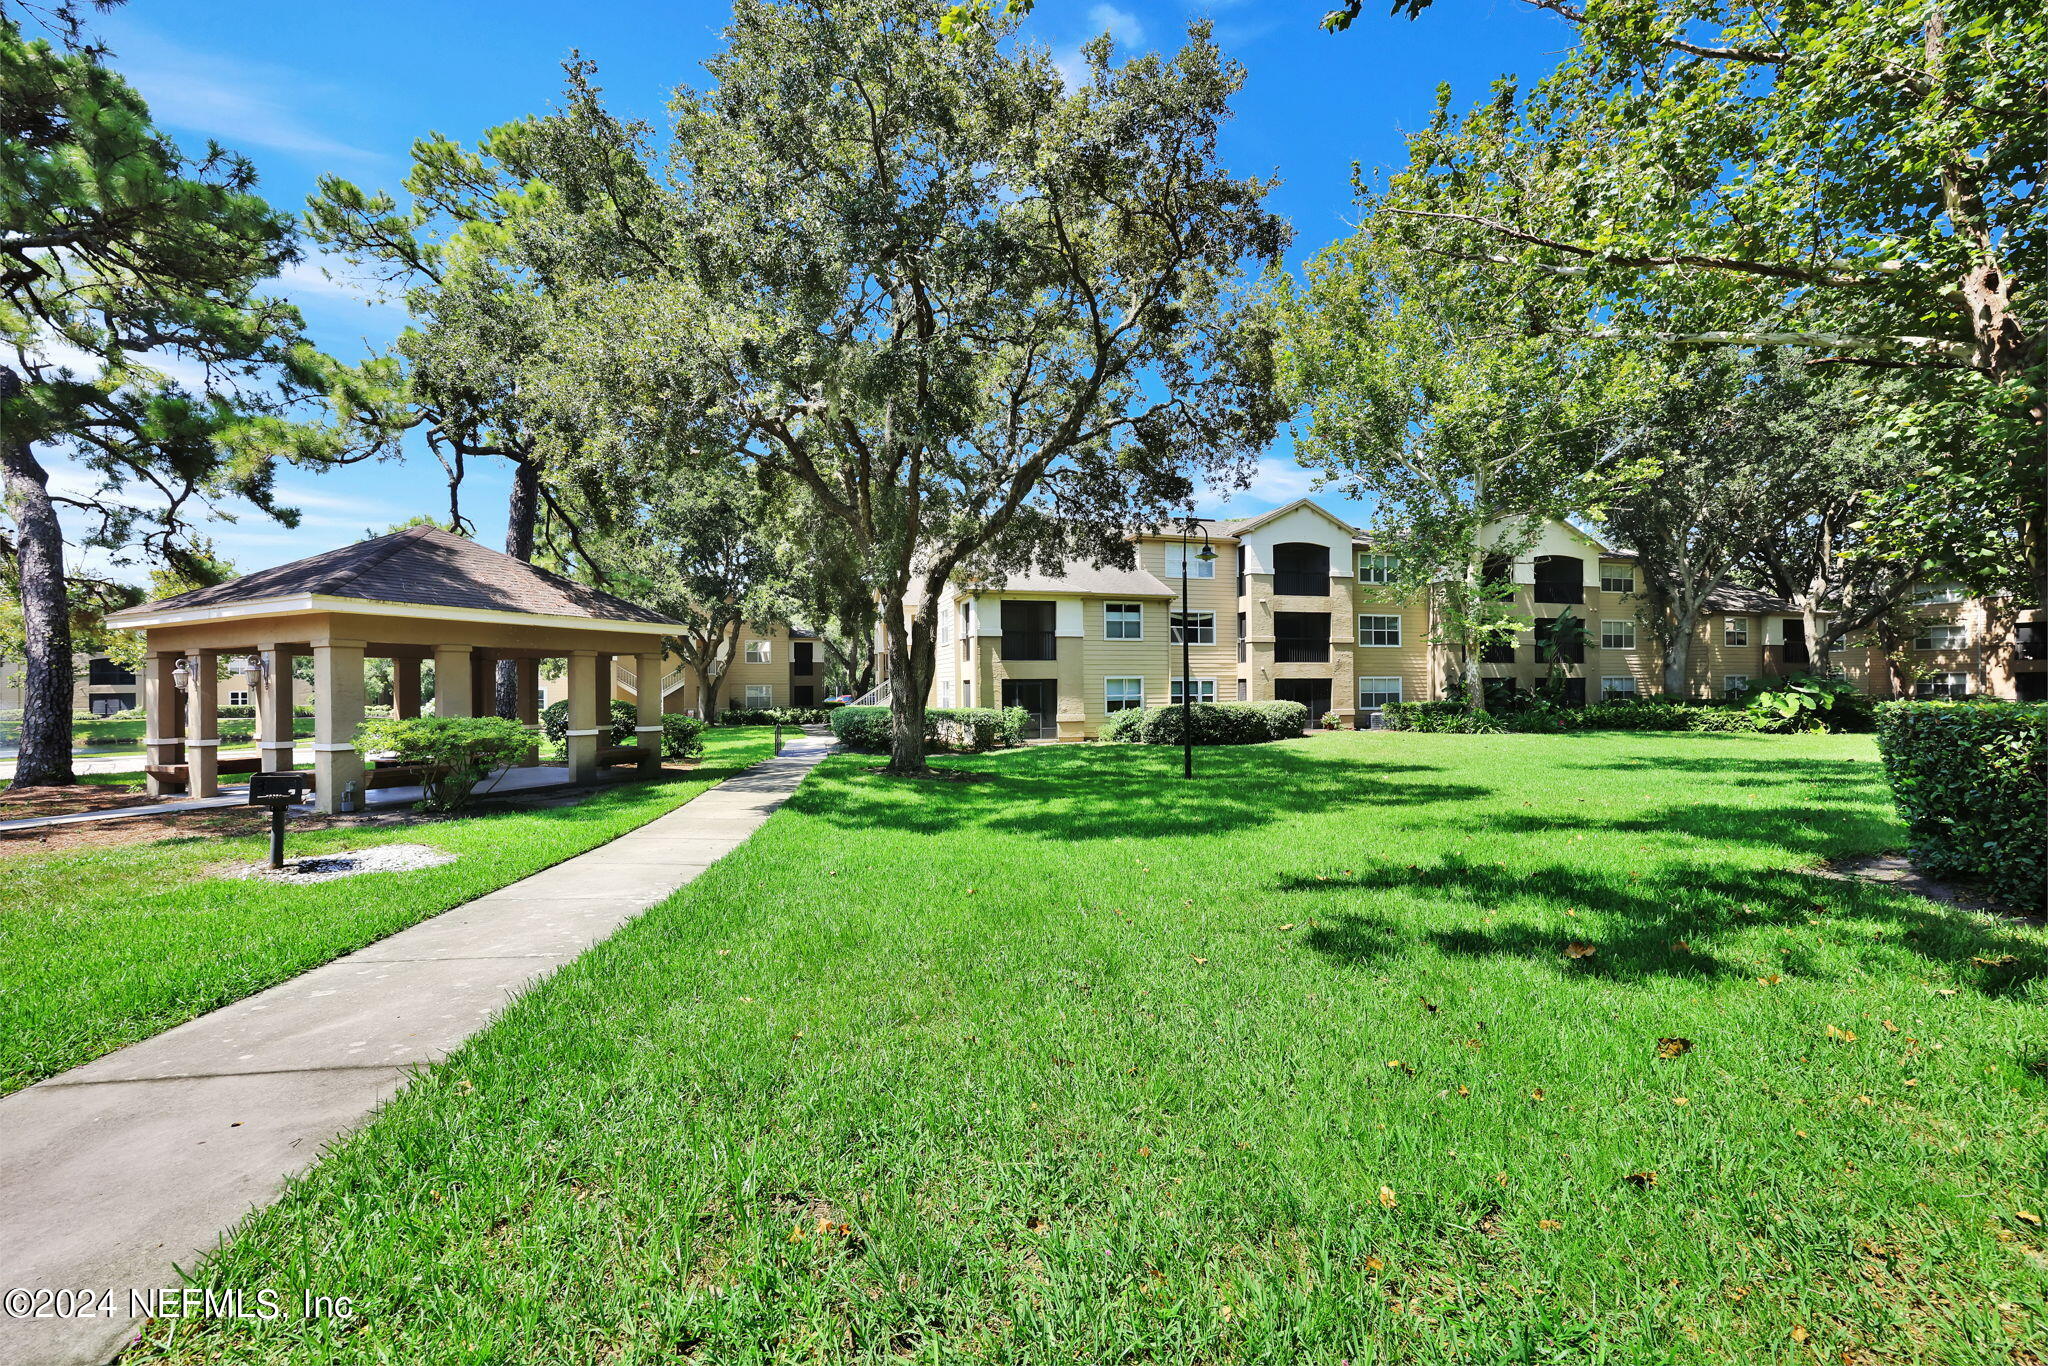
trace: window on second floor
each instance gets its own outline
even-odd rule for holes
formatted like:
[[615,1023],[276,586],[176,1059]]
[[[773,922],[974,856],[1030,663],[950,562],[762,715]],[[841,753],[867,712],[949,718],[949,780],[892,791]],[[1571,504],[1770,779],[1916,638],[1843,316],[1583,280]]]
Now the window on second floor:
[[1001,657],[1007,660],[1049,660],[1057,658],[1055,634],[1055,604],[1048,601],[1006,601],[1001,604],[1002,642]]
[[1924,651],[1962,649],[1969,644],[1967,627],[1959,623],[1932,622],[1921,625],[1914,641],[1914,649]]
[[1236,615],[1236,634],[1238,662],[1243,663],[1248,661],[1247,614],[1239,611]]
[[1198,704],[1216,702],[1216,681],[1212,678],[1196,678],[1191,680],[1175,677],[1170,680],[1169,701],[1173,704],[1182,704],[1184,684],[1190,685],[1189,701]]
[[1609,650],[1634,650],[1637,646],[1636,621],[1627,619],[1603,619],[1601,626],[1601,648]]
[[1274,580],[1273,591],[1277,594],[1295,596],[1327,596],[1329,589],[1329,548],[1319,543],[1281,543],[1274,546]]
[[1358,556],[1357,581],[1361,584],[1374,584],[1383,585],[1395,582],[1398,572],[1396,556],[1383,554],[1363,553]]
[[1170,615],[1169,639],[1171,644],[1181,644],[1185,635],[1189,644],[1206,645],[1215,644],[1215,613],[1209,611],[1187,612],[1174,611]]
[[771,642],[764,640],[748,640],[745,645],[745,660],[749,663],[768,663],[771,659]]
[[1749,645],[1749,624],[1746,618],[1730,618],[1723,620],[1723,642],[1725,646],[1743,647]]
[[1281,612],[1273,614],[1275,662],[1327,662],[1329,658],[1329,640],[1330,618],[1328,613],[1306,613]]
[[1143,679],[1138,677],[1113,677],[1105,679],[1105,711],[1110,713],[1143,708]]
[[1142,640],[1142,605],[1134,603],[1105,603],[1103,608],[1104,620],[1104,638],[1110,640]]
[[1603,566],[1601,572],[1601,586],[1603,591],[1611,593],[1635,593],[1635,578],[1633,569],[1625,567],[1615,567]]
[[1165,548],[1165,570],[1167,577],[1178,580],[1182,575],[1185,560],[1186,576],[1191,579],[1214,579],[1216,561],[1220,556],[1206,560],[1200,558],[1202,547],[1199,543],[1170,543]]
[[106,656],[95,656],[90,659],[88,667],[88,684],[92,686],[124,686],[136,684],[136,675]]
[[1916,605],[1936,605],[1957,603],[1963,601],[1965,596],[1961,587],[1952,583],[1936,583],[1914,589],[1911,601]]
[[1384,615],[1362,614],[1358,617],[1357,643],[1362,646],[1400,646],[1402,642],[1402,618],[1398,615]]

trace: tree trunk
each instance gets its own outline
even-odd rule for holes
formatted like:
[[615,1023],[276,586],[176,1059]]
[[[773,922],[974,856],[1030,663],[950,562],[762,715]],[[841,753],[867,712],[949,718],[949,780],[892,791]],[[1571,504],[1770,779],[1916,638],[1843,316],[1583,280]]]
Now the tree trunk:
[[935,662],[934,636],[924,615],[909,619],[897,596],[893,619],[888,624],[888,649],[890,664],[891,751],[885,772],[900,776],[927,777],[932,773],[926,758],[925,725],[928,692]]
[[1697,608],[1693,608],[1679,614],[1674,629],[1663,647],[1663,688],[1665,695],[1682,699],[1689,695],[1689,661]]
[[[509,497],[505,554],[523,562],[531,562],[539,505],[539,472],[537,466],[526,456],[515,456],[513,480]],[[496,665],[495,712],[500,717],[517,718],[517,661],[502,660]]]
[[[11,788],[73,784],[71,715],[74,687],[69,610],[65,585],[62,530],[47,489],[47,477],[27,442],[0,435],[0,472],[7,510],[16,527],[16,567],[19,580],[24,641],[23,716],[16,769]],[[10,368],[0,365],[0,403],[17,398],[21,391],[20,377]]]

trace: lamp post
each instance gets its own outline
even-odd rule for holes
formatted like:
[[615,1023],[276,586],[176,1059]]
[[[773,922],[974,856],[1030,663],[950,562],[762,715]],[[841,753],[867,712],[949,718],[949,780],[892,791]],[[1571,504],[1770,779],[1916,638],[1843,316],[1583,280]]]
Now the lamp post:
[[1190,508],[1183,527],[1182,581],[1180,634],[1182,638],[1183,653],[1181,682],[1182,687],[1184,757],[1183,779],[1193,778],[1191,642],[1192,630],[1189,590],[1189,553],[1193,534],[1198,530],[1202,531],[1203,547],[1192,557],[1211,564],[1217,557],[1205,530],[1200,525]]

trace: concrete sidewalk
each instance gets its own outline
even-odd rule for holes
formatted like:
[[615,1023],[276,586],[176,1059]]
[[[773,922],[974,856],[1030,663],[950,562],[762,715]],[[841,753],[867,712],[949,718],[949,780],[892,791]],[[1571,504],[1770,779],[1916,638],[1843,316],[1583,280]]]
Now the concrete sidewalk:
[[633,832],[237,1003],[0,1100],[0,1289],[111,1291],[113,1312],[72,1318],[16,1318],[12,1302],[0,1317],[0,1362],[99,1366],[121,1349],[133,1331],[129,1291],[172,1286],[244,1215],[274,1199],[287,1179],[313,1166],[330,1140],[358,1125],[405,1084],[413,1069],[442,1059],[534,982],[665,897],[750,836],[832,746],[828,739],[800,735],[776,759],[758,765]]

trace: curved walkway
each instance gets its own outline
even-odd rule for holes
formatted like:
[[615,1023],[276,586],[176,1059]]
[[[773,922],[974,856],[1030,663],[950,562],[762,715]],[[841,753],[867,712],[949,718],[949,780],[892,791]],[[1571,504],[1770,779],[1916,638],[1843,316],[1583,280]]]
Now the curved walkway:
[[23,1318],[12,1300],[0,1314],[0,1362],[99,1364],[122,1348],[136,1323],[130,1292],[179,1286],[178,1266],[189,1267],[246,1213],[274,1199],[288,1178],[314,1165],[328,1142],[362,1122],[418,1068],[441,1060],[531,984],[676,890],[753,833],[833,745],[829,739],[793,737],[781,753],[620,838],[395,934],[291,980],[0,1100],[0,1289],[111,1291],[89,1316]]

